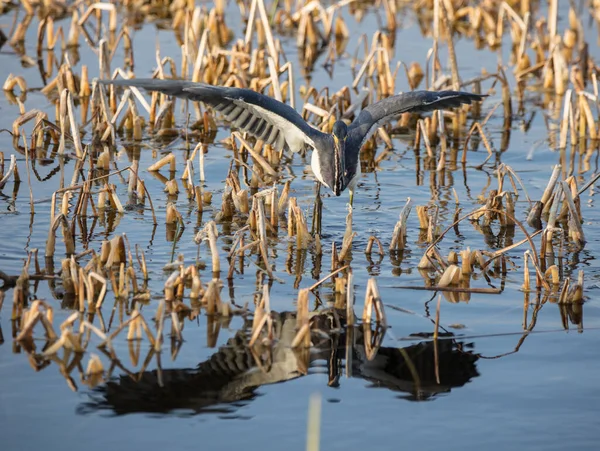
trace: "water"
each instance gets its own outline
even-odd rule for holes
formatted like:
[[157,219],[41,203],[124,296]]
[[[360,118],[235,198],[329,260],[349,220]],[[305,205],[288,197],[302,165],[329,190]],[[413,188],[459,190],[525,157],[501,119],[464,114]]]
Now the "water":
[[[0,420],[4,449],[103,449],[122,446],[135,437],[136,447],[192,449],[201,446],[211,449],[304,449],[309,396],[316,392],[322,396],[321,448],[342,449],[374,446],[380,449],[407,447],[422,449],[505,449],[509,446],[534,449],[595,449],[599,365],[597,357],[600,317],[597,296],[599,271],[595,256],[599,232],[594,189],[582,195],[586,248],[566,254],[561,269],[574,277],[584,269],[586,302],[581,311],[563,311],[555,302],[542,305],[533,333],[523,335],[522,249],[509,254],[515,266],[506,277],[472,281],[474,287],[502,287],[501,295],[473,294],[468,302],[454,303],[448,292],[442,297],[440,325],[454,337],[439,342],[440,384],[436,382],[431,341],[438,293],[397,288],[425,285],[416,267],[426,246],[418,242],[418,222],[414,210],[409,219],[408,249],[400,260],[363,254],[369,236],[376,235],[387,247],[394,224],[407,197],[417,206],[436,201],[444,228],[451,223],[455,210],[453,188],[465,213],[479,206],[477,198],[495,178],[491,165],[477,169],[487,155],[484,149],[469,154],[468,169],[446,170],[445,181],[433,190],[424,162],[425,151],[415,155],[410,144],[395,138],[395,149],[382,159],[377,170],[363,173],[355,200],[352,262],[358,315],[362,310],[367,279],[376,276],[390,327],[383,334],[376,359],[367,361],[363,329],[329,331],[333,320],[328,307],[335,298],[331,284],[324,284],[310,300],[311,306],[320,306],[322,329],[329,332],[312,351],[307,376],[297,371],[300,358],[289,347],[295,324],[288,312],[294,312],[298,288],[307,288],[329,272],[331,241],[342,243],[347,198],[324,195],[323,261],[310,249],[304,257],[282,231],[270,254],[277,279],[270,287],[272,310],[280,314],[276,322],[278,341],[269,373],[257,369],[256,358],[238,341],[245,328],[241,316],[216,325],[204,315],[185,324],[183,344],[173,360],[169,339],[161,356],[163,388],[158,388],[155,355],[137,384],[117,366],[110,382],[92,390],[81,381],[76,368],[71,374],[78,391],[71,391],[56,362],[34,372],[24,350],[12,340],[11,319],[12,289],[7,291],[0,318],[3,342],[0,346]],[[140,168],[157,210],[158,226],[153,227],[149,210],[128,210],[117,222],[88,219],[86,239],[77,234],[77,250],[100,247],[100,242],[123,232],[146,252],[153,300],[142,311],[152,317],[169,273],[162,270],[173,252],[164,223],[167,199],[162,182],[145,169],[169,150],[177,155],[179,178],[186,147],[182,139],[166,145],[148,138],[140,147]],[[29,249],[45,247],[52,192],[59,188],[60,160],[32,160],[35,215],[31,219],[24,156],[17,154],[22,180],[15,199],[11,180],[0,195],[0,270],[17,275]],[[547,145],[548,129],[539,106],[543,94],[529,92],[525,116],[537,112],[527,130],[514,120],[508,150],[494,158],[517,169],[532,199],[539,199],[559,155]],[[346,54],[336,64],[332,78],[322,66],[325,54],[318,59],[309,81],[318,90],[328,86],[331,93],[352,82],[351,61],[361,33],[371,34],[378,29],[378,12],[370,8],[359,23],[344,7],[342,13],[351,33]],[[159,42],[161,55],[181,55],[171,32],[148,24],[133,32],[137,75],[149,75],[155,66],[154,50],[144,50],[144,42]],[[485,69],[495,72],[499,56],[508,62],[508,40],[505,36],[503,51],[476,50],[472,40],[456,39],[461,78],[470,79]],[[393,61],[424,61],[432,39],[422,36],[413,14],[402,12]],[[202,221],[209,221],[217,210],[232,152],[216,143],[206,153],[206,188],[214,193],[212,207],[203,213]],[[483,248],[486,239],[492,250],[503,247],[505,240],[485,237],[465,221],[439,245],[445,256],[451,250]],[[295,156],[288,169],[293,194],[310,218],[314,187],[308,159]],[[225,285],[221,297],[240,306],[253,301],[258,290],[256,266],[247,257],[243,273],[236,274],[232,286]],[[175,250],[192,263],[198,250],[192,239],[199,227],[195,210],[182,191],[177,204],[186,226]],[[148,343],[131,344],[121,334],[114,345],[121,365],[137,375],[149,351]],[[25,78],[30,88],[42,86],[37,68],[21,68],[18,57],[6,45],[0,55],[0,65]],[[49,301],[55,310],[55,326],[65,320],[73,310],[42,282],[34,287],[36,297]],[[44,95],[36,91],[27,94],[26,108],[41,108],[54,118],[53,107]],[[500,146],[502,114],[498,109],[485,129],[497,150]],[[10,129],[19,109],[2,97],[0,127]],[[80,64],[88,64],[91,76],[97,76],[97,58],[82,41]],[[134,146],[122,139],[115,170],[128,166]],[[224,254],[238,225],[220,224],[219,246]],[[234,30],[244,29],[236,4],[227,6],[227,24]],[[293,38],[281,38],[287,57],[297,66],[298,52]],[[111,361],[92,345],[80,361],[84,370],[91,353],[99,355],[108,370]],[[26,52],[34,56],[36,26],[31,26],[26,39]],[[13,140],[2,132],[0,146],[8,160]],[[500,92],[494,92],[484,104],[484,115],[500,100]],[[114,297],[109,292],[102,314],[108,322]],[[71,181],[74,161],[64,161],[64,180]],[[580,186],[597,170],[594,156],[590,170],[582,174]],[[522,197],[516,207],[521,221],[526,217],[526,206]],[[408,90],[404,76],[398,75],[397,89]],[[215,143],[229,136],[227,128],[220,128]],[[585,29],[588,41],[594,42],[595,26]],[[561,314],[575,318],[565,331]],[[200,258],[210,262],[208,250],[202,244]],[[121,199],[126,199],[126,183],[118,186]],[[117,52],[112,66],[120,65],[124,54]],[[41,332],[35,344],[39,353],[44,345]],[[9,26],[12,15],[1,16],[0,23]],[[296,86],[307,82],[297,71]],[[408,354],[418,376],[405,363]],[[566,17],[567,5],[561,3],[561,17]],[[183,127],[186,119],[180,114],[178,124]],[[598,49],[589,45],[594,58]],[[514,241],[523,237],[517,229]],[[508,69],[509,83],[515,85]]]

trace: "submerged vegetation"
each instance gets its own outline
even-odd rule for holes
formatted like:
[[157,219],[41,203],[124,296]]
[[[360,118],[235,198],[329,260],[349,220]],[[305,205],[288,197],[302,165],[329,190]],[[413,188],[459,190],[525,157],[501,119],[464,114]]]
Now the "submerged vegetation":
[[[81,406],[83,411],[108,408],[122,414],[133,411],[163,412],[186,407],[198,413],[215,405],[253,398],[255,387],[306,375],[315,359],[328,360],[331,385],[343,374],[377,381],[368,364],[382,354],[395,363],[386,386],[421,400],[462,385],[478,375],[474,365],[479,356],[444,324],[441,300],[457,303],[505,292],[507,283],[523,295],[506,301],[523,307],[523,322],[515,352],[535,329],[539,311],[547,304],[558,304],[562,327],[582,330],[586,275],[577,257],[586,246],[585,197],[596,189],[598,145],[598,69],[592,57],[577,1],[564,8],[568,14],[559,24],[559,1],[470,1],[283,1],[245,0],[208,3],[129,0],[101,3],[22,0],[19,4],[2,0],[3,23],[12,22],[0,30],[0,44],[15,52],[25,70],[38,73],[41,82],[32,86],[20,72],[7,75],[2,88],[12,116],[12,149],[0,150],[0,206],[9,213],[30,213],[30,228],[46,232],[45,249],[26,249],[22,268],[1,263],[0,309],[11,318],[13,350],[25,354],[36,372],[55,365],[74,391],[80,382],[94,389],[94,401]],[[138,70],[140,58],[151,59],[156,58],[151,76],[254,89],[294,106],[314,126],[329,133],[335,120],[351,121],[366,105],[404,90],[468,90],[490,96],[483,102],[426,115],[404,114],[369,138],[360,155],[363,177],[373,177],[402,145],[415,154],[408,164],[424,197],[414,200],[402,194],[402,187],[382,201],[396,212],[397,224],[383,224],[376,230],[364,226],[367,211],[360,199],[341,216],[330,219],[328,204],[344,204],[346,199],[311,194],[297,161],[311,155],[294,156],[237,131],[229,132],[220,115],[201,104],[97,83],[96,79],[149,77]],[[555,152],[554,166],[547,169],[547,185],[535,199],[519,168],[502,162],[503,154],[517,147],[510,137],[515,128],[527,130],[536,114],[543,114],[548,138],[543,144]],[[417,290],[431,291],[438,308],[431,316],[432,331],[408,337],[419,344],[382,346],[383,336],[389,335],[387,311],[411,313],[392,299]],[[175,360],[185,340],[187,326],[205,317],[208,347],[218,347],[218,335],[238,316],[242,323],[233,337],[195,370],[162,370],[161,359],[164,354]],[[461,55],[455,51],[456,41],[465,39],[499,56],[499,63],[466,80],[461,74]],[[416,22],[430,51],[409,63],[395,58],[405,44],[396,41],[396,32],[407,17]],[[137,29],[149,23],[170,34],[181,52],[174,54],[133,39]],[[321,91],[310,82],[316,63],[331,75],[350,71],[352,82],[345,87],[332,80]],[[349,30],[372,9],[378,13],[381,28],[352,42]],[[478,194],[458,192],[453,181],[455,175],[487,174]],[[397,282],[382,286],[378,276],[385,263]],[[589,2],[592,22],[600,19],[600,3]],[[273,308],[273,284],[287,287]],[[250,380],[239,377],[256,368],[262,370]],[[168,243],[156,253],[151,245],[160,239]],[[152,235],[149,246],[140,236],[142,228]],[[46,165],[54,169],[43,179],[38,172]],[[318,400],[312,399],[310,412],[319,415]],[[227,12],[236,9],[244,29]],[[125,342],[132,367],[124,363]],[[318,428],[312,420],[308,429],[318,436]],[[235,288],[247,295],[241,304]],[[354,265],[359,253],[366,264]],[[39,106],[42,94],[50,107]]]

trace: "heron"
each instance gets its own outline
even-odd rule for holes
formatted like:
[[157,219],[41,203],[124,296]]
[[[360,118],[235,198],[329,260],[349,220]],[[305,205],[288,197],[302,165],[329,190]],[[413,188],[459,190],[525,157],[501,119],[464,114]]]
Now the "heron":
[[365,107],[350,125],[341,120],[334,121],[332,133],[325,133],[306,122],[296,110],[287,104],[250,89],[218,86],[182,80],[144,79],[128,79],[100,80],[100,83],[140,88],[150,92],[154,91],[175,97],[201,102],[219,112],[233,128],[247,133],[279,150],[286,146],[293,152],[298,152],[308,147],[312,148],[311,168],[316,179],[338,196],[348,188],[351,206],[353,204],[354,194],[361,172],[359,157],[361,148],[378,129],[403,112],[425,112],[450,108],[483,100],[486,95],[457,91],[412,91],[388,97]]

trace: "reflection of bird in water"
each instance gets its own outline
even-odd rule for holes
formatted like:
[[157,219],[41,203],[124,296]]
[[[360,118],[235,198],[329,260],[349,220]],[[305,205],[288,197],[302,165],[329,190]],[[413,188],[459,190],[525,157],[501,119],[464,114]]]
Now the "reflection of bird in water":
[[[109,410],[117,414],[140,412],[155,413],[166,413],[176,410],[188,410],[196,413],[209,412],[231,413],[239,406],[238,402],[250,400],[256,396],[256,389],[262,385],[277,383],[301,377],[304,370],[322,366],[322,361],[327,361],[330,387],[339,385],[346,361],[350,364],[346,374],[372,382],[372,386],[405,393],[407,399],[422,400],[464,385],[478,375],[475,363],[478,357],[462,349],[462,344],[452,339],[439,339],[438,344],[439,375],[440,383],[436,382],[433,342],[423,342],[403,348],[380,347],[372,361],[367,358],[371,350],[369,345],[365,346],[363,326],[348,329],[331,327],[335,322],[330,311],[312,317],[311,328],[312,347],[309,353],[296,352],[289,346],[296,334],[296,313],[272,313],[276,343],[270,354],[264,346],[255,356],[248,346],[248,328],[243,328],[213,355],[194,369],[162,369],[162,388],[156,370],[144,372],[138,382],[124,375],[97,388],[91,394],[92,400],[80,406],[80,414],[101,410]],[[356,343],[348,348],[346,344]],[[302,363],[304,355],[307,361]]]
[[365,107],[350,125],[340,120],[334,122],[331,134],[322,132],[307,123],[294,108],[275,99],[249,89],[222,87],[180,80],[140,79],[121,79],[117,80],[98,80],[102,83],[136,87],[204,103],[211,106],[225,118],[233,127],[249,134],[280,150],[287,146],[293,153],[308,147],[312,148],[311,167],[317,180],[329,188],[338,196],[347,188],[350,193],[350,204],[353,204],[353,194],[361,172],[359,156],[362,147],[379,128],[403,113],[418,113],[450,108],[482,100],[487,96],[457,91],[413,91],[389,97]]

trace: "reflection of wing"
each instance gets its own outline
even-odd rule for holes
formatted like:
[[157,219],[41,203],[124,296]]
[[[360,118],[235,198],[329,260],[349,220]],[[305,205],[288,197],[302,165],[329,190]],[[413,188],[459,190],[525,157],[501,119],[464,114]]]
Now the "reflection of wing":
[[254,391],[259,386],[283,381],[299,377],[295,356],[289,346],[295,335],[296,318],[286,314],[276,316],[274,323],[275,333],[280,340],[273,350],[271,365],[266,373],[257,368],[257,363],[248,346],[248,328],[244,327],[212,356],[194,369],[170,369],[162,370],[162,388],[159,383],[159,376],[156,370],[143,373],[139,381],[124,375],[95,390],[91,395],[94,400],[79,407],[81,413],[97,410],[112,410],[117,414],[140,412],[167,413],[174,410],[187,409],[197,413],[209,410],[214,411],[217,406],[224,412],[231,410],[223,404],[252,399],[255,395]]
[[[354,370],[361,378],[371,381],[374,386],[407,393],[407,399],[418,400],[426,399],[439,393],[450,392],[451,388],[461,387],[478,375],[475,364],[478,357],[474,354],[457,349],[455,340],[451,339],[438,340],[438,351],[440,384],[436,380],[434,347],[433,342],[423,342],[400,349],[394,348],[380,348],[375,358],[371,361],[358,358]],[[418,382],[413,376],[411,365],[418,375]],[[356,351],[360,353],[361,349],[357,346]]]
[[[270,360],[261,370],[257,366],[257,361],[248,348],[248,331],[246,327],[241,330],[214,354],[195,369],[171,369],[162,371],[163,387],[159,386],[157,371],[144,372],[138,383],[128,376],[122,376],[94,390],[91,401],[82,405],[78,412],[85,413],[101,410],[109,410],[117,414],[140,412],[164,413],[184,409],[197,413],[215,411],[231,413],[238,406],[235,402],[251,400],[259,386],[286,381],[301,376],[297,354],[291,349],[290,345],[296,333],[295,313],[274,313],[275,343]],[[353,357],[353,376],[370,381],[373,385],[407,393],[411,399],[422,399],[463,385],[478,374],[475,367],[477,356],[457,350],[453,340],[439,340],[438,347],[440,384],[436,384],[432,343],[426,342],[400,349],[394,348],[380,348],[373,360],[367,361],[361,328],[357,328]],[[336,385],[344,365],[338,364],[345,354],[346,328],[334,329],[335,322],[331,314],[323,313],[313,317],[312,349],[308,360],[320,366],[325,359],[328,363],[331,385]],[[416,368],[420,383],[415,383],[410,367]],[[407,364],[404,355],[411,359],[411,363]]]

